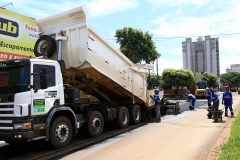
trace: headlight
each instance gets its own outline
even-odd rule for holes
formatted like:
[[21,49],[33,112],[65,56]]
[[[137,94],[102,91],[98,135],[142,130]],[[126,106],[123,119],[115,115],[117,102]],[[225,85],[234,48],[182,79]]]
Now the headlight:
[[14,123],[14,129],[31,129],[32,127],[32,126],[31,122],[26,122],[28,123]]

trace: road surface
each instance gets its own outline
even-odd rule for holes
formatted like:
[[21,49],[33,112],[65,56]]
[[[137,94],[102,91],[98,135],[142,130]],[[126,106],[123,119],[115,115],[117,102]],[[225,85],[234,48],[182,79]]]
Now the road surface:
[[[125,159],[138,160],[138,159],[145,160],[157,160],[161,159],[170,160],[197,160],[214,159],[209,155],[218,141],[218,139],[229,126],[229,121],[233,121],[234,118],[227,117],[223,117],[223,121],[215,123],[213,119],[208,119],[206,115],[207,113],[207,103],[204,103],[204,99],[197,102],[195,111],[185,111],[176,116],[166,116],[162,118],[162,123],[151,123],[145,126],[130,132],[88,148],[62,158],[64,160],[87,160],[91,159],[98,160],[121,160]],[[233,106],[235,114],[240,104],[240,95],[233,93],[234,102]],[[188,105],[186,101],[185,103],[181,103],[181,108],[186,110]],[[224,108],[220,104],[219,109]],[[222,92],[220,92],[219,94],[221,99]]]

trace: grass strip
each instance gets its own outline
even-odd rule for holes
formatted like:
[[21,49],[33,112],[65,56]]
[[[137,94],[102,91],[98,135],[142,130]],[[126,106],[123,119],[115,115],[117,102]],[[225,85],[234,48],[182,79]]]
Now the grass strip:
[[[230,135],[228,140],[227,143],[223,144],[220,149],[221,149],[222,152],[220,154],[218,158],[218,160],[240,160],[240,118],[239,113],[238,115],[234,121],[232,126]],[[240,109],[239,112],[240,114]]]

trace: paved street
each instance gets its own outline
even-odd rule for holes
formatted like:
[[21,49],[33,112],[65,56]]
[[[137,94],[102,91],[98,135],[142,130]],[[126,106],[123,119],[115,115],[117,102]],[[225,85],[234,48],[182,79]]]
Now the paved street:
[[[101,160],[111,159],[112,160],[129,159],[133,160],[136,159],[157,160],[161,159],[172,160],[205,160],[208,156],[218,138],[227,126],[228,121],[233,118],[227,117],[223,117],[223,121],[215,123],[213,119],[208,119],[206,115],[208,112],[206,111],[207,105],[206,100],[197,100],[195,111],[188,111],[188,103],[181,100],[181,109],[182,113],[176,116],[172,115],[163,117],[162,123],[151,123],[143,127],[109,140],[75,153],[64,158],[65,160],[76,159],[86,160],[90,159]],[[233,107],[235,113],[240,104],[240,96],[233,92],[234,102]],[[219,109],[224,108],[220,104]],[[219,93],[220,96],[223,93]]]

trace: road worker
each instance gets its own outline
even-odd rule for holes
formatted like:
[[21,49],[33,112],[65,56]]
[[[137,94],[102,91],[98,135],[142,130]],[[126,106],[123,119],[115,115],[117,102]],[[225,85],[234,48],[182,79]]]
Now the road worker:
[[161,117],[160,108],[161,100],[160,102],[159,90],[155,90],[154,93],[155,93],[154,96],[150,95],[150,96],[154,101],[155,99],[155,106],[156,118],[156,122],[159,123],[161,122]]
[[210,93],[208,86],[206,89],[206,98],[208,102],[208,109],[212,109],[211,101],[212,97],[211,91]]
[[222,100],[222,104],[224,104],[225,108],[225,116],[228,116],[228,107],[231,113],[231,116],[234,117],[234,115],[232,107],[233,102],[232,95],[231,91],[229,91],[229,86],[225,86],[224,89],[225,87],[225,92],[223,94]]
[[194,109],[196,98],[194,95],[190,94],[188,94],[188,99],[189,99],[191,103],[191,107],[190,105],[189,108],[190,110],[194,110]]
[[[213,111],[218,111],[219,107],[219,99],[217,93],[215,93],[213,88],[210,88],[210,90],[212,97],[211,101],[213,101],[213,103],[212,107]],[[215,113],[214,116],[217,116],[217,113]]]

